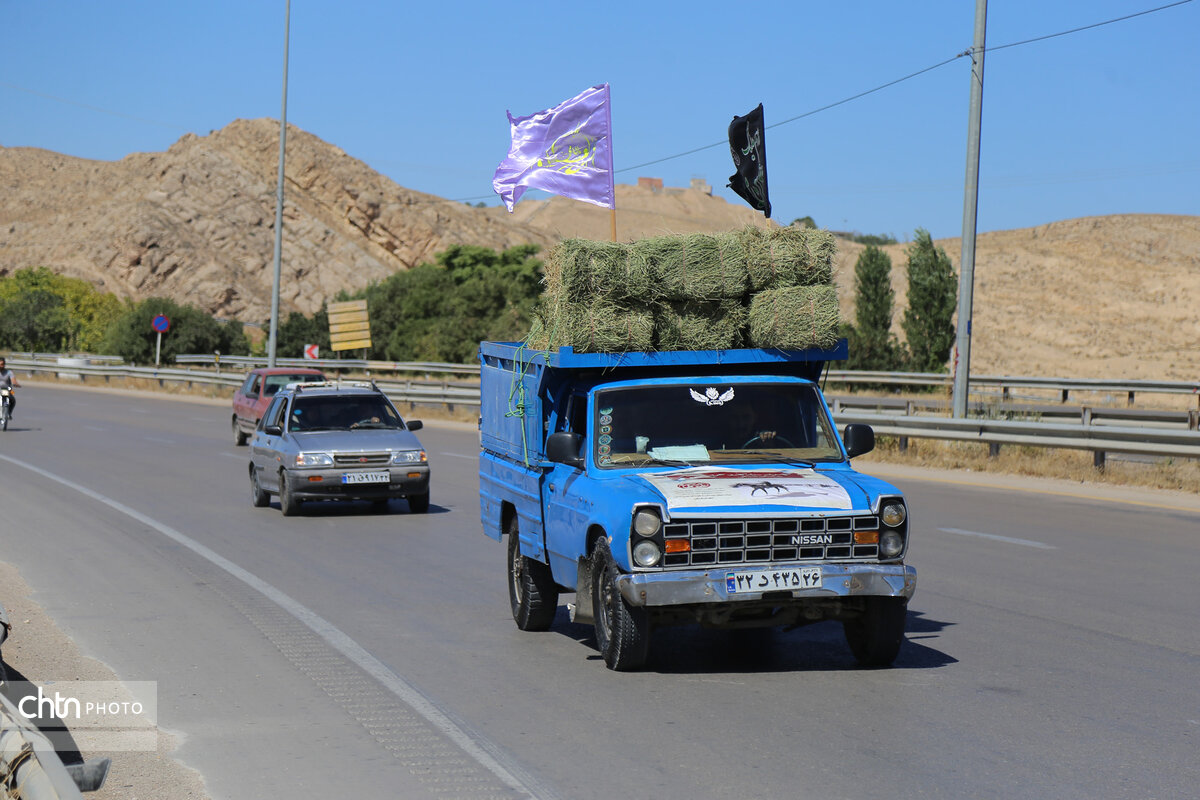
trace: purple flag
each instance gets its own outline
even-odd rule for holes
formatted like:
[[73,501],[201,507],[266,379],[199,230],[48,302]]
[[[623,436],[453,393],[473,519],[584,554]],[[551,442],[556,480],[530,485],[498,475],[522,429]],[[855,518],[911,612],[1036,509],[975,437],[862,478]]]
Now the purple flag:
[[497,166],[492,185],[511,213],[527,187],[534,188],[608,208],[615,208],[612,161],[610,100],[608,83],[590,88],[553,108],[517,119],[508,113],[511,130],[511,146],[508,156]]

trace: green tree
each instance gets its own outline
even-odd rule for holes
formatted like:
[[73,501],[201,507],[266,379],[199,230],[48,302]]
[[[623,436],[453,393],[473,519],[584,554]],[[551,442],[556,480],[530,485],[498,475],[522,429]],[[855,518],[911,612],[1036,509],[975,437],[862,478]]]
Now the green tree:
[[152,319],[159,314],[167,316],[171,322],[170,330],[162,335],[161,361],[171,363],[179,354],[208,354],[218,350],[223,354],[240,355],[249,353],[249,346],[240,322],[221,323],[206,312],[194,306],[180,304],[168,298],[149,298],[133,305],[109,326],[103,341],[105,352],[121,356],[132,363],[154,363],[158,333],[152,329]]
[[894,292],[891,285],[891,258],[877,246],[867,246],[860,255],[855,266],[856,311],[854,326],[849,329],[850,347],[848,369],[889,371],[901,368],[902,352],[896,337],[891,331],[894,306]]
[[[5,341],[39,342],[34,349],[51,350],[61,352],[78,350],[94,352],[98,349],[105,330],[109,324],[125,310],[125,306],[115,295],[98,291],[88,281],[55,274],[46,267],[17,269],[10,277],[0,279],[0,307],[4,308],[7,324],[0,322]],[[51,301],[46,295],[58,297],[61,302]]]
[[293,311],[282,321],[277,330],[276,356],[282,358],[303,358],[303,347],[308,344],[317,344],[322,357],[326,357],[330,352],[330,339],[327,309],[323,308],[312,317],[308,317],[299,312]]
[[62,352],[66,350],[70,337],[70,319],[62,297],[47,289],[24,287],[18,292],[0,301],[0,339],[8,349],[36,352]]
[[950,260],[943,249],[935,246],[928,231],[917,229],[915,241],[908,249],[908,306],[902,323],[907,339],[910,369],[917,372],[944,372],[955,340],[955,328],[953,322],[957,296],[957,277]]
[[425,264],[397,273],[365,290],[375,348],[384,358],[397,361],[420,360],[468,363],[476,357],[479,341],[489,339],[519,339],[528,331],[532,306],[541,291],[541,265],[535,245],[522,245],[500,252],[479,246],[453,246],[436,255],[436,264]]

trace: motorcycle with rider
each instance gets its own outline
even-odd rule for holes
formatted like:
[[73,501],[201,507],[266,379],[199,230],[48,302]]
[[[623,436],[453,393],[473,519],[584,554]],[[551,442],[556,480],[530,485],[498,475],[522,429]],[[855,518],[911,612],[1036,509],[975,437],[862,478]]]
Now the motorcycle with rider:
[[15,410],[15,388],[22,386],[11,370],[7,368],[6,359],[0,355],[0,430],[6,430]]

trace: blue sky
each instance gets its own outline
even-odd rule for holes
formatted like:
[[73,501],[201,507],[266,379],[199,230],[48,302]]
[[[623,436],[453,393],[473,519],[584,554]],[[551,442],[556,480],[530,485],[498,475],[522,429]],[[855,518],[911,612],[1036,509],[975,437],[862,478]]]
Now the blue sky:
[[[612,0],[606,3],[398,2],[292,0],[287,120],[345,150],[403,186],[447,198],[499,204],[490,181],[510,142],[505,110],[519,116],[550,107],[597,83],[611,84],[617,183],[652,175],[679,187],[701,177],[731,203],[744,202],[724,186],[734,168],[724,139],[730,118],[764,103],[773,218],[783,223],[810,215],[823,227],[910,238],[918,226],[941,238],[961,233],[969,98],[969,58],[953,58],[972,46],[976,4],[969,0],[904,2],[760,2],[753,4]],[[988,8],[983,114],[978,228],[981,232],[1026,227],[1074,217],[1122,213],[1200,214],[1200,69],[1192,55],[1200,29],[1200,2],[1191,2],[1120,22],[1018,46],[1001,47],[1164,6],[1172,0],[1095,0],[1072,2],[994,0]],[[0,0],[0,145],[36,147],[91,159],[116,160],[132,152],[163,151],[188,131],[204,136],[238,118],[280,117],[285,1]],[[950,59],[950,63],[866,96],[782,125],[778,124]]]

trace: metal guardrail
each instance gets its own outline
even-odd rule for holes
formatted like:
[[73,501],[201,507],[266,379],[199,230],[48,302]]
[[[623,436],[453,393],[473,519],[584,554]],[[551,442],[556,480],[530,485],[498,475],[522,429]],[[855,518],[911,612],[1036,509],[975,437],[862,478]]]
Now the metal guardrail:
[[[1102,392],[1127,394],[1128,402],[1133,403],[1136,393],[1177,394],[1193,394],[1200,398],[1200,382],[1070,378],[1045,378],[1037,377],[973,375],[969,381],[972,389],[989,388],[999,389],[1003,398],[1007,400],[1013,388],[1034,388],[1059,392],[1062,402],[1067,402],[1071,392]],[[916,373],[828,370],[824,379],[827,384],[856,385],[920,386],[950,388],[953,382],[952,375],[940,373]]]
[[[479,375],[480,370],[478,365],[435,362],[403,362],[355,359],[302,359],[286,358],[276,360],[277,366],[292,367],[309,367],[328,370],[350,370],[367,372],[416,372],[423,373]],[[194,354],[176,356],[175,362],[181,364],[197,364],[218,366],[235,365],[246,370],[267,366],[267,359],[263,357],[239,356],[222,356]]]
[[[1174,411],[1170,410],[1118,408],[1083,405],[1078,406],[972,402],[968,408],[968,413],[972,418],[1017,419],[1028,421],[1068,421],[1086,425],[1113,425],[1157,427],[1194,430],[1200,429],[1200,409]],[[836,417],[843,410],[894,414],[909,417],[923,415],[950,416],[949,402],[941,399],[912,399],[826,394],[827,399]]]
[[1088,450],[1094,453],[1094,464],[1098,469],[1104,466],[1106,454],[1145,455],[1166,458],[1200,458],[1200,431],[1192,430],[1183,431],[1154,428],[1078,425],[1024,421],[967,419],[943,417],[912,417],[845,411],[836,416],[837,424],[860,423],[871,425],[877,434],[900,437],[903,450],[909,437],[987,443],[994,455],[1002,444],[1055,448]]
[[[914,409],[929,410],[917,401],[902,401],[892,398],[862,398],[862,405],[834,400],[834,414],[839,423],[860,422],[871,424],[879,434],[899,436],[904,447],[910,437],[987,443],[994,455],[1002,444],[1091,450],[1097,467],[1103,467],[1106,453],[1163,457],[1200,458],[1200,418],[1197,411],[1186,412],[1146,411],[1084,407],[1067,413],[1079,419],[1078,425],[1036,420],[956,419],[945,416],[921,416]],[[240,373],[222,374],[202,370],[141,368],[121,365],[104,366],[42,362],[36,359],[9,358],[11,368],[55,372],[61,375],[133,378],[238,387],[244,379]],[[375,382],[394,401],[422,404],[480,407],[479,388],[472,382],[409,380]],[[1145,391],[1167,391],[1200,385],[1170,382],[1092,381],[1072,381],[1072,387],[1127,387],[1134,383]],[[905,402],[904,415],[864,411],[863,407],[881,409],[884,404]],[[1061,416],[1065,410],[1042,406],[1040,411],[1028,411],[1033,417]],[[868,383],[890,373],[854,373]],[[1133,420],[1142,424],[1135,426],[1103,422],[1115,419],[1127,423]],[[421,363],[421,367],[435,368],[455,365]],[[1188,429],[1168,428],[1163,425],[1186,425]],[[372,365],[390,362],[364,362]]]
[[[8,358],[9,368],[32,373],[41,372],[56,374],[59,378],[100,379],[108,382],[115,378],[155,381],[161,386],[167,383],[193,384],[228,387],[232,389],[242,386],[245,376],[241,371],[220,373],[211,371],[170,368],[139,367],[123,365],[95,365],[80,363],[53,363],[31,359]],[[393,400],[409,403],[446,405],[451,408],[457,405],[478,407],[480,403],[478,383],[410,379],[397,381],[375,380],[376,385]],[[83,362],[86,358],[61,359],[68,362]]]

